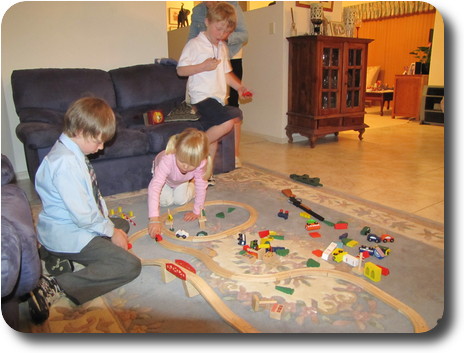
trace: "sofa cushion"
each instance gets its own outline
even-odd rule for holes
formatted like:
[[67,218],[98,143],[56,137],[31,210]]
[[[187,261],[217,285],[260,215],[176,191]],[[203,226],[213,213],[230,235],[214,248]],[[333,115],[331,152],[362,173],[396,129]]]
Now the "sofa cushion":
[[13,97],[18,115],[21,110],[31,108],[38,108],[49,109],[61,112],[65,112],[73,101],[85,96],[94,96],[104,99],[112,108],[116,108],[116,100],[113,85],[109,73],[103,70],[95,69],[69,69],[42,68],[40,69],[32,69],[14,70],[11,77]]
[[173,99],[157,104],[146,105],[128,109],[118,112],[118,115],[120,115],[125,127],[132,128],[142,128],[144,125],[144,121],[143,114],[151,110],[159,110],[163,112],[164,117],[182,101],[184,97],[178,97]]
[[147,135],[142,131],[132,129],[120,128],[116,131],[115,137],[111,140],[105,143],[105,148],[101,151],[94,155],[93,155],[91,159],[95,160],[115,158],[119,158],[135,156],[147,154],[149,148]]
[[[126,122],[128,127],[134,123],[130,120],[135,114],[142,114],[146,111],[160,109],[166,114],[177,104],[181,102],[185,97],[186,83],[186,79],[177,76],[176,67],[171,65],[153,64],[144,64],[110,70],[109,73],[113,81],[117,104],[117,110],[123,117],[128,119]],[[170,102],[172,102],[171,106],[167,106]]]
[[146,127],[146,133],[148,137],[149,152],[156,154],[164,150],[170,137],[181,132],[189,127],[193,127],[202,130],[201,124],[197,121],[185,121],[181,122],[175,122],[163,123],[156,125],[151,125]]

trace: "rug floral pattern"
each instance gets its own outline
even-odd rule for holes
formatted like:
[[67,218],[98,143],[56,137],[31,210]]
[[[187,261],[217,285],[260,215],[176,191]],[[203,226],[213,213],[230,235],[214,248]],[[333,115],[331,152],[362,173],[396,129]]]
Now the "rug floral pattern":
[[[212,200],[219,194],[225,201],[237,195],[261,195],[259,202],[255,200],[254,208],[261,208],[261,202],[273,210],[268,212],[260,210],[259,221],[246,231],[247,240],[260,239],[257,233],[272,225],[277,233],[283,235],[285,239],[275,239],[271,241],[273,247],[283,247],[290,250],[287,256],[275,256],[269,261],[246,259],[234,235],[212,242],[189,243],[176,240],[168,240],[208,253],[217,264],[235,273],[257,275],[286,271],[305,267],[309,258],[317,262],[321,269],[334,269],[351,273],[352,267],[346,264],[325,261],[312,253],[315,249],[324,250],[337,233],[332,230],[321,228],[322,238],[312,238],[298,226],[293,226],[300,217],[300,210],[287,203],[280,190],[289,188],[306,203],[317,206],[321,210],[331,210],[330,217],[344,216],[358,225],[368,224],[372,227],[391,230],[392,234],[399,235],[431,246],[438,251],[442,251],[444,234],[442,225],[348,197],[327,189],[307,186],[254,168],[245,167],[226,174],[218,175],[214,191],[208,192],[208,198]],[[412,332],[412,325],[407,319],[395,310],[357,286],[345,281],[325,277],[305,276],[274,282],[236,281],[213,274],[200,259],[192,258],[188,261],[194,266],[197,272],[233,311],[263,332],[371,332],[375,333],[396,332]],[[59,304],[53,307],[51,317],[45,325],[32,327],[34,332],[166,332],[168,324],[157,318],[155,305],[147,299],[143,291],[133,288],[141,283],[127,285],[80,307],[75,306],[64,298]],[[222,210],[227,216],[221,219],[213,216],[222,209],[206,209],[208,217],[207,229],[211,234],[244,222],[248,214],[239,208],[227,215],[227,207]],[[138,192],[107,197],[108,207],[130,207],[135,203],[142,205],[137,219],[144,219],[143,208],[146,203],[146,189]],[[251,307],[253,295],[283,304],[283,314],[279,320],[269,318],[270,305],[262,305],[256,313]],[[140,246],[141,256],[135,243],[135,252],[142,258],[146,258],[150,252],[149,247],[157,245],[145,239]],[[274,210],[285,206],[290,212],[293,223],[276,218]],[[294,292],[289,294],[276,290],[276,286],[291,288]],[[357,255],[356,251],[349,249],[350,254]],[[183,225],[179,215],[178,225]],[[140,223],[137,228],[144,228]]]

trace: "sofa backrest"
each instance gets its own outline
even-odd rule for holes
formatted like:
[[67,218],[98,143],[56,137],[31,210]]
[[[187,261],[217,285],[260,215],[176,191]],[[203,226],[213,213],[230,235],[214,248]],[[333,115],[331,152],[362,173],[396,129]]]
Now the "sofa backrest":
[[28,111],[38,109],[64,113],[73,101],[85,96],[92,96],[102,98],[114,109],[116,106],[116,100],[113,85],[109,73],[103,70],[97,69],[77,69],[67,68],[63,69],[49,68],[41,68],[39,69],[30,69],[14,70],[11,77],[13,97],[17,113],[20,117],[21,122],[26,122],[33,118],[34,114],[25,114],[24,118],[20,113],[23,110]]
[[113,81],[117,104],[117,111],[123,118],[127,126],[143,124],[142,114],[148,110],[161,109],[166,116],[173,107],[185,99],[186,79],[178,77],[175,65],[153,64],[143,64],[119,68],[108,71]]

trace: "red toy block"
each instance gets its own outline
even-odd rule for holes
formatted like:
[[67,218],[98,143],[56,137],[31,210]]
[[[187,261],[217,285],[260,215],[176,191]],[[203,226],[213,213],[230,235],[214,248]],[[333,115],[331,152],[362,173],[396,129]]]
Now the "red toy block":
[[338,223],[334,224],[334,229],[347,229],[348,227],[348,223],[345,223],[341,222],[343,223]]
[[317,238],[321,237],[321,234],[318,232],[310,232],[309,235],[313,238]]
[[162,236],[160,234],[156,234],[155,236],[155,240],[158,242],[163,240]]
[[128,243],[128,250],[132,249],[132,244],[130,243]]
[[317,221],[316,223],[308,224],[305,225],[305,229],[309,231],[312,230],[316,230],[321,228],[320,224]]
[[390,272],[388,268],[378,265],[377,266],[381,268],[382,272],[381,272],[383,276],[388,276]]
[[258,234],[260,238],[262,238],[267,237],[270,233],[270,231],[268,230],[264,230],[266,231],[260,231]]
[[312,251],[312,255],[313,254],[318,257],[321,257],[323,253],[323,251],[319,249]]
[[371,256],[370,255],[370,254],[366,251],[360,252],[361,256],[362,254],[363,259],[365,259]]

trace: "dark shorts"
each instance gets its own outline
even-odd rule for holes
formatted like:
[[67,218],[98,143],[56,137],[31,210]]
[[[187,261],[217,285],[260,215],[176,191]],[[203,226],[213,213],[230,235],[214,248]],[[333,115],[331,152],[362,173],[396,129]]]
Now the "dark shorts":
[[232,119],[237,118],[243,119],[242,111],[238,107],[228,106],[229,105],[224,106],[216,100],[212,98],[208,98],[194,105],[195,106],[200,117],[199,121],[205,131],[212,127],[216,125],[220,125]]

